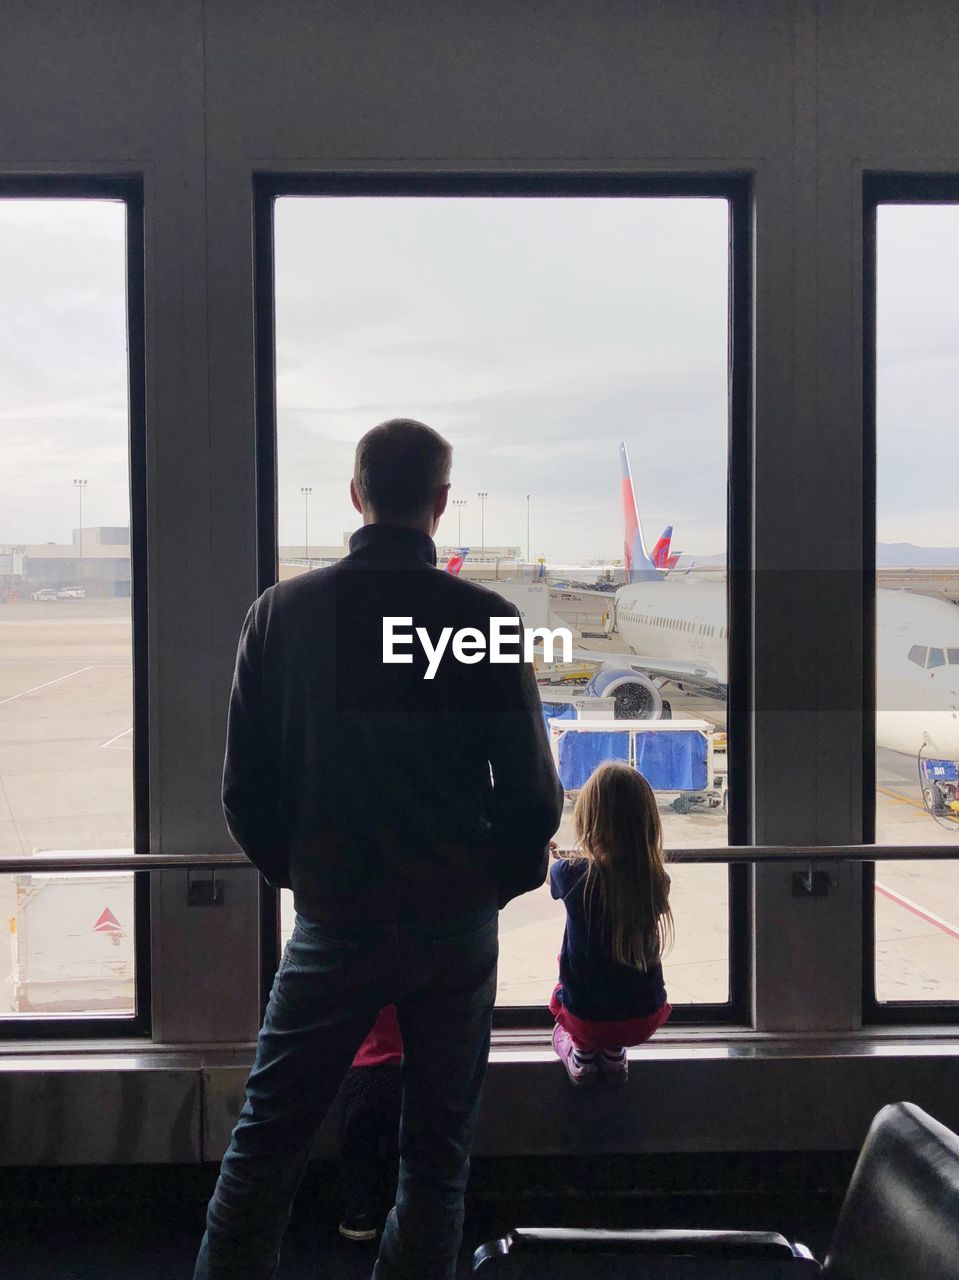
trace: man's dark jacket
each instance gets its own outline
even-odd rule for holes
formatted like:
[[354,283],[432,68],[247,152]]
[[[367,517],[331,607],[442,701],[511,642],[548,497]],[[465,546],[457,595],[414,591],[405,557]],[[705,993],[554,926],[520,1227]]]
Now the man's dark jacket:
[[413,656],[412,664],[383,663],[383,617],[412,618],[403,631],[425,626],[435,644],[442,627],[475,627],[488,638],[491,617],[519,616],[516,609],[492,591],[437,569],[434,543],[424,532],[372,523],[352,535],[349,555],[335,565],[298,576],[267,590],[249,610],[240,638],[229,716],[222,802],[233,838],[273,886],[293,887],[297,912],[312,920],[362,922],[435,918],[465,912],[494,900],[501,904],[545,881],[548,843],[560,822],[563,795],[549,752],[537,686],[529,663],[461,665],[448,648],[433,680],[423,679],[428,661],[419,642],[397,649]]

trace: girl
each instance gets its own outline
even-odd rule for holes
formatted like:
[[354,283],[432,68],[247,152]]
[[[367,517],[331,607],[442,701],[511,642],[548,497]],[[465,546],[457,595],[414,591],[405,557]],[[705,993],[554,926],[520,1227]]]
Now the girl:
[[653,791],[644,777],[626,763],[608,762],[598,767],[578,795],[573,816],[576,849],[568,858],[559,858],[553,843],[554,861],[550,868],[551,895],[564,901],[567,917],[559,967],[559,980],[549,1004],[556,1021],[551,1041],[573,1084],[580,1087],[603,1077],[612,1083],[625,1083],[628,1069],[626,1046],[646,1042],[670,1015],[660,959],[673,941],[673,920],[668,900],[670,881],[664,866],[661,825]]

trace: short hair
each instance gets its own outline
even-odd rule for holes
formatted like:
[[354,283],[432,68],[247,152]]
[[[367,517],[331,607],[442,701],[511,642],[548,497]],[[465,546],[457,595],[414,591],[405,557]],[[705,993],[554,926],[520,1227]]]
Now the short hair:
[[400,522],[420,518],[432,508],[437,490],[448,482],[452,460],[452,447],[438,432],[417,420],[399,418],[386,421],[366,432],[357,445],[355,456],[354,485],[364,514],[385,522]]

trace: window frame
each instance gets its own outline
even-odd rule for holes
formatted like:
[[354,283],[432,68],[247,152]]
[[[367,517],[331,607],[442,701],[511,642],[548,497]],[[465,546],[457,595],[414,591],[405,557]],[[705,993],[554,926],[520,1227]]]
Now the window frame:
[[[278,541],[274,252],[274,208],[276,200],[290,196],[406,196],[491,197],[503,196],[600,197],[712,197],[726,200],[729,212],[727,483],[727,598],[728,640],[727,732],[729,744],[727,835],[729,846],[749,844],[752,833],[751,755],[752,577],[753,182],[750,173],[657,173],[448,171],[440,172],[257,172],[253,183],[257,553],[257,591],[261,592],[276,582]],[[670,1024],[750,1026],[752,971],[750,869],[744,865],[728,866],[729,998],[724,1002],[674,1006]],[[280,918],[279,893],[260,880],[261,1011],[265,1006],[279,959]],[[503,1005],[494,1009],[493,1028],[521,1030],[550,1027],[553,1020],[546,1006]]]
[[[128,470],[130,505],[131,618],[133,730],[132,739],[134,854],[150,852],[150,801],[148,601],[146,384],[145,377],[145,249],[143,180],[139,174],[106,175],[68,173],[64,174],[0,174],[0,199],[74,199],[109,200],[123,203],[126,211],[126,318],[127,322]],[[150,873],[134,871],[134,1014],[97,1013],[53,1015],[9,1014],[0,1016],[0,1044],[21,1041],[114,1040],[122,1037],[148,1039],[152,1035],[150,893]]]
[[[878,466],[877,413],[877,352],[878,206],[889,204],[959,204],[959,174],[894,171],[863,173],[862,229],[863,241],[862,307],[863,327],[863,503],[864,525],[863,554],[863,635],[872,639],[864,646],[863,677],[863,781],[862,810],[864,843],[876,842],[876,711],[877,470]],[[959,1017],[959,1000],[879,1001],[876,990],[875,862],[865,862],[862,875],[862,1021],[864,1027],[901,1025],[955,1025]]]

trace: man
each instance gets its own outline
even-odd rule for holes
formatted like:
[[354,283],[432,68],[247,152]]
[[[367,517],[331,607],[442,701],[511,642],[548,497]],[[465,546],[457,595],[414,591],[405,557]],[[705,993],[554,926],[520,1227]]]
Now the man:
[[230,710],[222,797],[231,834],[272,885],[293,888],[297,918],[270,996],[243,1107],[209,1209],[194,1280],[264,1280],[275,1275],[282,1237],[314,1137],[361,1042],[384,1005],[396,1004],[405,1048],[399,1184],[374,1271],[375,1280],[452,1280],[462,1232],[463,1199],[487,1060],[496,983],[498,907],[545,880],[548,841],[561,819],[562,793],[550,756],[531,666],[445,656],[429,678],[424,645],[395,646],[408,661],[384,662],[384,619],[403,618],[406,633],[420,626],[435,646],[445,626],[490,635],[492,618],[519,615],[501,596],[437,568],[433,535],[447,505],[452,451],[446,440],[421,423],[398,418],[371,429],[358,444],[350,496],[364,521],[343,561],[272,587],[251,607],[241,633]]

